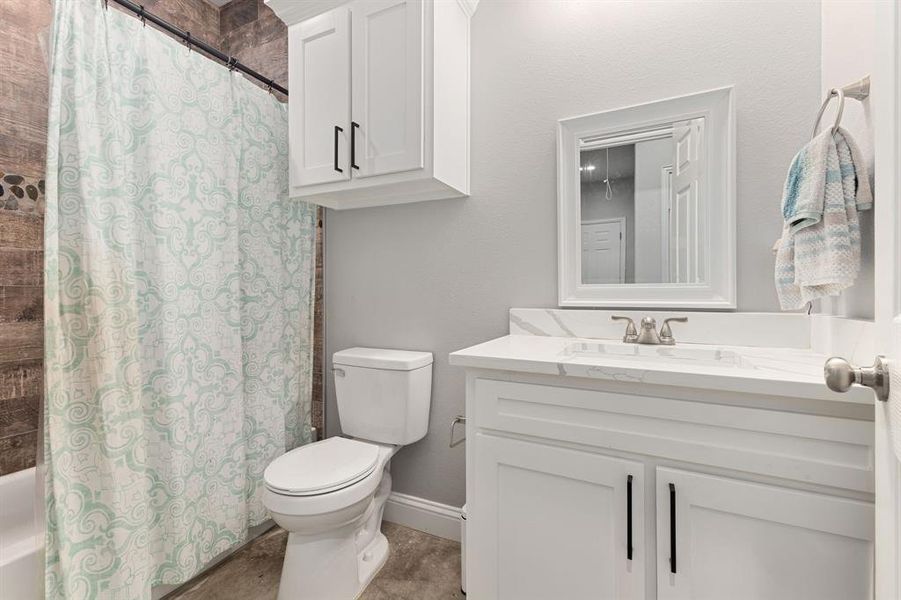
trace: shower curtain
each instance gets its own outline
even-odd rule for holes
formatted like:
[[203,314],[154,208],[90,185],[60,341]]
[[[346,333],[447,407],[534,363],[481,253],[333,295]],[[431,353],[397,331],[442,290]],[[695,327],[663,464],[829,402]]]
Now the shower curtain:
[[309,205],[287,199],[287,118],[285,106],[249,81],[117,10],[103,9],[101,0],[57,0],[53,33],[45,233],[45,357],[46,589],[48,598],[133,600],[150,597],[152,585],[183,583],[217,555],[243,541],[249,528],[267,519],[261,500],[263,469],[276,455],[310,440],[311,336],[314,211]]

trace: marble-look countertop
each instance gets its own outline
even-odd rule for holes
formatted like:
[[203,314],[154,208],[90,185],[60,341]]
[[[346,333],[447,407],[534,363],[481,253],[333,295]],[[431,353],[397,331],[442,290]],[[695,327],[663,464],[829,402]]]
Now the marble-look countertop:
[[451,353],[450,364],[463,367],[510,371],[549,375],[748,393],[753,394],[868,404],[875,402],[872,390],[856,386],[842,395],[826,388],[823,378],[823,364],[828,357],[806,349],[751,347],[679,343],[675,346],[641,346],[617,341],[588,338],[529,335],[509,335]]

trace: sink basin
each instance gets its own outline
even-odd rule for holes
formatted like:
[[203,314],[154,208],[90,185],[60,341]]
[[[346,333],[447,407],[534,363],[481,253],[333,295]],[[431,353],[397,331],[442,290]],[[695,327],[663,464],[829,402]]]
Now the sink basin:
[[561,353],[561,357],[582,363],[595,359],[637,362],[662,361],[666,364],[688,364],[702,366],[715,366],[728,368],[755,369],[754,365],[741,355],[733,351],[719,348],[705,348],[686,346],[669,346],[630,344],[614,342],[574,342],[567,345]]

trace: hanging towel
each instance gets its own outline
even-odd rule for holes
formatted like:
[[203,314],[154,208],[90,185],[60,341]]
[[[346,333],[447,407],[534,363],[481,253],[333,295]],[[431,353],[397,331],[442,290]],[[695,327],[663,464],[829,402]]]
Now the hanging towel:
[[813,138],[793,159],[785,183],[782,204],[784,222],[781,238],[777,244],[775,275],[777,292],[783,310],[799,309],[813,299],[836,294],[852,285],[860,270],[860,233],[858,211],[872,208],[872,196],[867,169],[858,147],[846,130],[839,128],[834,132],[827,130]]

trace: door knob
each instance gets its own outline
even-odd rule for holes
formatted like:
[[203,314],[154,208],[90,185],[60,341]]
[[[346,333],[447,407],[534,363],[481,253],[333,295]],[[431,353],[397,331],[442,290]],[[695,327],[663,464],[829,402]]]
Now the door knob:
[[887,363],[884,356],[879,355],[875,358],[874,365],[867,367],[856,367],[843,358],[839,357],[831,357],[825,362],[824,369],[825,382],[830,389],[836,392],[847,392],[854,383],[872,388],[880,401],[887,401],[889,394],[889,377]]

